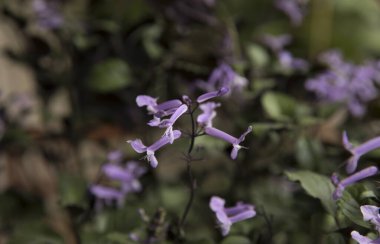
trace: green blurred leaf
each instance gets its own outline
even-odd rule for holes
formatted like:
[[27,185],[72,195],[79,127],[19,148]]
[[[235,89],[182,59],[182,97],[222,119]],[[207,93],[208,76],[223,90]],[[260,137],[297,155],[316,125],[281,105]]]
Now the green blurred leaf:
[[317,164],[321,162],[321,155],[323,155],[323,149],[321,144],[320,141],[309,138],[304,137],[300,137],[297,141],[296,148],[296,157],[299,164],[304,168],[309,169],[313,169],[315,165],[319,165]]
[[284,172],[291,181],[300,181],[302,188],[311,196],[319,199],[326,210],[331,214],[335,214],[336,205],[332,198],[332,194],[334,190],[334,187],[329,178],[323,175],[318,174],[310,171],[304,171],[302,170],[298,171],[290,172],[291,171]]
[[247,53],[248,57],[254,66],[254,68],[259,68],[259,69],[263,68],[267,65],[269,61],[269,57],[266,51],[261,46],[250,43],[247,47]]
[[87,185],[86,181],[82,178],[78,177],[74,175],[67,174],[63,174],[59,179],[59,186],[61,201],[62,206],[74,205],[82,207],[86,207],[87,203],[85,193],[86,195],[86,189]]
[[120,59],[112,58],[113,59],[108,59],[97,64],[93,68],[90,74],[87,84],[89,88],[97,92],[105,93],[108,92],[112,92],[126,87],[131,84],[131,75],[130,69],[126,62]]
[[247,237],[241,236],[230,236],[226,238],[220,243],[223,244],[251,244],[251,242]]
[[265,111],[269,116],[271,118],[275,120],[282,121],[288,121],[292,118],[294,117],[296,109],[297,103],[293,98],[284,94],[276,92],[268,92],[263,95],[261,102],[263,107]]

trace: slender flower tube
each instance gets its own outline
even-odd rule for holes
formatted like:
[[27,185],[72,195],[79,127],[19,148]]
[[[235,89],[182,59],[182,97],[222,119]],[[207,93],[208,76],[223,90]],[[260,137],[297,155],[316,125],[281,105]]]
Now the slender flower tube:
[[333,199],[335,200],[339,199],[342,195],[345,188],[346,187],[352,184],[356,183],[356,182],[374,175],[377,174],[378,170],[378,168],[374,166],[371,166],[364,169],[353,174],[339,182],[336,186],[336,188],[333,194]]
[[225,200],[217,196],[213,196],[210,201],[209,206],[213,212],[215,212],[219,226],[220,226],[223,237],[229,233],[231,225],[234,223],[248,219],[254,217],[256,213],[253,205],[240,202],[237,203],[235,207],[225,208]]
[[252,131],[252,126],[249,126],[247,130],[238,138],[236,138],[222,131],[212,127],[206,127],[205,129],[205,133],[209,135],[214,137],[219,138],[232,144],[233,148],[230,155],[232,159],[236,159],[239,150],[244,147],[240,145],[239,144],[245,140],[245,136]]
[[371,239],[367,237],[362,235],[358,232],[356,231],[352,231],[351,233],[351,237],[360,244],[380,244],[380,238],[378,238],[374,240]]
[[[165,137],[162,137],[150,146],[148,147],[145,146],[140,139],[130,140],[126,141],[131,144],[132,148],[138,153],[142,153],[146,152],[146,159],[147,159],[151,166],[151,167],[156,168],[158,164],[158,162],[155,156],[155,151],[156,151],[170,142],[171,139],[167,136],[163,136]],[[174,130],[173,133],[173,139],[177,139],[181,136],[181,132],[178,130]]]
[[183,104],[181,106],[177,108],[175,112],[173,113],[169,119],[165,119],[161,121],[158,125],[161,128],[167,128],[164,134],[164,136],[165,136],[169,137],[170,141],[169,141],[171,145],[174,141],[173,126],[174,124],[188,109],[187,105]]
[[360,145],[355,147],[349,142],[348,137],[346,131],[344,131],[342,140],[344,145],[345,149],[351,152],[352,156],[347,160],[347,164],[346,169],[347,173],[351,173],[355,171],[356,170],[358,161],[361,156],[369,152],[378,148],[380,148],[380,137],[376,137],[372,139],[367,141]]
[[202,103],[210,99],[221,96],[225,95],[229,90],[229,88],[225,87],[223,87],[216,91],[206,93],[198,97],[197,100],[198,103]]
[[217,114],[215,110],[216,108],[220,106],[220,103],[210,102],[206,102],[208,103],[201,104],[200,107],[200,109],[204,112],[197,117],[197,121],[201,126],[206,127],[212,127],[212,121],[216,115]]

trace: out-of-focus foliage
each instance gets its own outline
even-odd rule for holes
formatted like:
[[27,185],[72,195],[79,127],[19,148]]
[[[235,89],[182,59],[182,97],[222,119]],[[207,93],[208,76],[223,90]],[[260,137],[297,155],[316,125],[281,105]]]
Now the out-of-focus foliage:
[[[380,86],[380,2],[376,0],[293,0],[302,6],[303,22],[297,25],[271,0],[24,0],[2,0],[0,4],[0,243],[214,243],[231,244],[266,243],[353,243],[350,233],[355,230],[374,239],[378,235],[375,226],[364,219],[359,207],[365,205],[379,205],[377,176],[347,186],[340,200],[331,199],[335,188],[330,179],[331,173],[338,172],[342,179],[347,178],[343,165],[351,155],[342,145],[342,131],[347,130],[353,143],[357,145],[380,134]],[[162,136],[161,130],[147,126],[150,116],[136,105],[136,96],[144,94],[157,98],[162,102],[187,95],[193,100],[206,91],[200,84],[211,79],[210,75],[223,64],[231,68],[231,92],[217,99],[220,106],[212,125],[238,137],[251,124],[254,132],[246,136],[236,161],[230,160],[231,144],[205,135],[196,137],[191,164],[195,190],[194,200],[184,225],[179,224],[190,197],[187,163],[184,159],[190,143],[186,136],[156,154],[159,164],[155,170],[125,141],[139,138],[149,146]],[[348,101],[325,101],[304,86],[307,80],[330,69],[320,62],[321,54],[332,49],[341,50],[343,58],[354,64],[374,67],[374,99],[365,102],[366,112],[362,117],[354,117],[347,108]],[[103,166],[111,160],[106,156],[115,149],[122,153],[121,166],[134,159],[149,170],[138,179],[142,190],[128,193],[120,204],[110,201],[99,207],[90,187],[98,185],[120,190],[120,183],[104,176]],[[232,225],[229,235],[221,236],[208,200],[215,195],[223,197],[228,207],[240,201],[255,205],[256,217]],[[375,150],[360,157],[359,169],[380,163],[380,152]],[[279,48],[272,47],[264,37],[289,35],[290,39]],[[187,113],[177,123],[184,136],[190,134],[191,124]],[[361,91],[360,83],[354,90]]]

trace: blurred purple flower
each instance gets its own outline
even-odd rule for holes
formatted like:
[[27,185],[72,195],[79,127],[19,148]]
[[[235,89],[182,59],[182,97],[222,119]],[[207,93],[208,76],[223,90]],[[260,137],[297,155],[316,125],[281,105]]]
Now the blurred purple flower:
[[279,62],[282,67],[283,68],[289,70],[299,70],[304,71],[308,69],[308,62],[302,59],[293,57],[293,56],[290,52],[286,51],[282,51],[278,53],[278,58]]
[[348,160],[347,163],[346,169],[347,173],[351,173],[355,171],[356,170],[358,161],[361,156],[369,152],[378,148],[380,148],[380,137],[376,137],[365,142],[358,146],[354,147],[349,141],[346,131],[345,132],[344,130],[342,139],[345,149],[349,151],[352,155]]
[[[148,147],[145,146],[140,139],[130,140],[126,141],[131,144],[132,148],[138,153],[142,153],[146,152],[146,158],[150,164],[152,168],[156,168],[158,164],[158,162],[155,156],[155,151],[156,151],[167,144],[170,143],[171,139],[167,136],[164,136],[150,146]],[[178,130],[174,130],[173,133],[173,139],[177,139],[181,136],[181,132]]]
[[329,102],[340,102],[346,104],[346,105],[353,116],[360,117],[364,115],[366,111],[366,103],[374,99],[378,96],[378,92],[376,88],[377,78],[376,66],[374,62],[368,62],[362,65],[357,65],[344,61],[340,52],[335,50],[334,50],[321,54],[319,61],[328,66],[328,70],[314,77],[307,80],[305,84],[306,89],[315,93],[320,101]]
[[116,150],[109,152],[107,156],[107,160],[110,162],[116,163],[120,163],[122,161],[123,157],[123,152],[122,152],[119,150]]
[[275,6],[284,13],[288,16],[294,26],[299,26],[302,22],[305,15],[305,3],[303,3],[299,0],[275,0]]
[[364,222],[365,221],[370,221],[375,227],[377,231],[380,231],[380,220],[379,207],[371,205],[364,205],[360,207],[361,212],[362,212]]
[[212,71],[207,81],[200,80],[196,81],[197,86],[203,90],[210,92],[224,87],[229,89],[229,91],[236,91],[241,92],[248,84],[248,80],[235,72],[228,64],[222,63]]
[[343,192],[346,187],[357,182],[361,180],[377,174],[378,170],[378,168],[374,166],[371,166],[355,173],[340,181],[339,181],[333,194],[333,198],[334,200],[338,200],[341,196],[342,197]]
[[380,238],[378,238],[374,240],[371,239],[367,237],[362,235],[358,232],[356,231],[352,231],[351,233],[351,237],[360,244],[380,244]]
[[211,102],[207,102],[207,103],[202,104],[201,103],[200,108],[203,112],[197,118],[197,122],[203,127],[212,127],[212,121],[215,116],[216,116],[216,113],[215,109],[220,106],[220,103]]
[[103,204],[110,205],[114,202],[120,207],[124,202],[126,195],[133,192],[137,192],[141,191],[142,187],[139,179],[142,175],[146,173],[146,168],[139,166],[135,161],[129,161],[124,167],[119,164],[109,163],[105,164],[102,168],[102,172],[106,175],[109,180],[117,181],[121,184],[119,189],[111,187],[99,185],[94,185],[90,187],[90,192],[95,196],[97,200],[96,205],[96,209],[100,209]]
[[214,137],[219,138],[232,144],[233,148],[230,155],[232,159],[236,159],[237,157],[238,151],[242,148],[246,148],[240,145],[239,144],[245,140],[245,136],[252,131],[252,126],[249,126],[247,130],[238,138],[236,138],[222,131],[212,127],[206,127],[205,129],[205,133],[209,135]]
[[58,0],[33,0],[32,4],[32,8],[36,16],[38,25],[43,28],[46,29],[56,29],[62,26],[62,25],[64,21],[61,11],[60,12],[61,2]]
[[255,210],[253,205],[240,202],[237,203],[235,207],[225,208],[225,200],[217,196],[213,196],[210,200],[209,206],[213,212],[215,212],[219,226],[220,226],[223,236],[227,235],[229,232],[232,224],[238,222],[251,218],[253,218],[256,214]]
[[277,36],[266,34],[261,39],[264,45],[268,47],[274,52],[276,53],[281,51],[284,50],[284,47],[289,44],[291,43],[292,37],[288,34],[281,35]]

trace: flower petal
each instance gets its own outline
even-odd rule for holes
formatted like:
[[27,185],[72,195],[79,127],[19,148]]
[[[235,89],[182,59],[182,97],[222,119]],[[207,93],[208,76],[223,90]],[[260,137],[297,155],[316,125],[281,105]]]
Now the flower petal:
[[132,147],[136,152],[141,153],[145,152],[147,149],[147,148],[142,142],[140,139],[137,139],[133,140],[128,140],[127,142],[131,144]]

